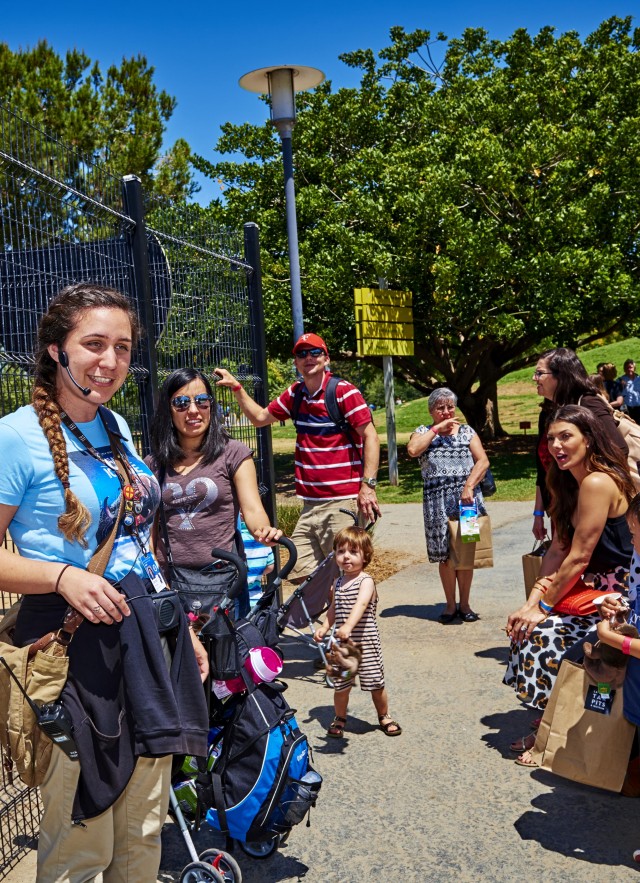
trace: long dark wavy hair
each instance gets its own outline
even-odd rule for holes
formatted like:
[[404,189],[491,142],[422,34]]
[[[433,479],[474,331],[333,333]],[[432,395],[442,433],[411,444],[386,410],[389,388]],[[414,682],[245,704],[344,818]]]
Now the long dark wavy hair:
[[202,380],[207,392],[213,398],[210,411],[210,423],[207,432],[203,438],[200,450],[202,454],[201,465],[207,465],[216,460],[229,442],[230,437],[219,422],[217,405],[213,389],[209,380],[202,372],[194,368],[187,367],[174,370],[165,380],[160,390],[158,404],[150,428],[150,440],[152,453],[159,468],[164,470],[180,462],[186,455],[179,443],[177,432],[173,424],[171,402],[177,391],[194,380]]
[[106,308],[126,312],[130,322],[133,347],[135,347],[141,331],[137,314],[127,297],[115,289],[97,283],[82,282],[68,286],[59,292],[50,302],[47,311],[41,318],[38,329],[37,348],[35,354],[35,373],[32,404],[49,445],[56,475],[64,489],[65,511],[58,519],[58,528],[69,542],[77,541],[86,546],[85,535],[91,520],[88,510],[79,498],[74,494],[69,485],[69,464],[65,439],[61,426],[57,384],[59,365],[49,354],[49,346],[54,345],[63,350],[66,339],[86,313],[93,309]]
[[598,395],[598,390],[588,376],[584,366],[573,350],[563,347],[549,350],[541,354],[539,358],[547,361],[548,368],[557,381],[557,385],[554,395],[554,402],[558,408],[563,405],[577,404],[582,395]]
[[[598,422],[587,409],[574,405],[567,405],[558,409],[550,420],[549,429],[555,423],[561,421],[572,424],[581,432],[587,445],[585,460],[585,466],[588,472],[600,472],[609,476],[615,483],[622,495],[630,502],[636,494],[624,453],[621,449],[614,448]],[[576,508],[579,494],[579,486],[571,471],[560,470],[553,459],[546,474],[546,484],[551,496],[550,515],[562,545],[566,547],[570,541],[571,519]]]

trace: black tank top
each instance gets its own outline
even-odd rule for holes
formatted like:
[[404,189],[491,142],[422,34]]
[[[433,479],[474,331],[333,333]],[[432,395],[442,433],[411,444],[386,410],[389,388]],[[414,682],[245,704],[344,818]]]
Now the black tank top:
[[621,565],[628,569],[633,551],[631,536],[627,523],[626,514],[607,520],[601,535],[592,553],[587,572],[592,573],[604,573],[612,571]]

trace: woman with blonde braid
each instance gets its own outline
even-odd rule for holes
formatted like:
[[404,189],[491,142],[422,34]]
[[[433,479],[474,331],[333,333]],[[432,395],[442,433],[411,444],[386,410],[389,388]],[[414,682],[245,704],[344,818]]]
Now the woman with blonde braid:
[[[0,536],[8,530],[21,555],[0,549],[3,589],[23,595],[14,640],[21,647],[58,628],[69,605],[85,617],[69,646],[69,674],[61,702],[72,717],[80,762],[74,762],[55,746],[41,790],[43,809],[39,839],[37,882],[46,883],[94,881],[100,874],[104,883],[155,883],[160,859],[160,833],[167,813],[172,753],[202,754],[206,749],[207,716],[200,682],[208,664],[180,611],[172,637],[172,660],[154,617],[152,598],[158,568],[149,547],[149,534],[159,497],[158,483],[136,453],[126,422],[103,406],[124,384],[138,333],[138,320],[128,300],[119,291],[83,282],[66,288],[54,298],[40,324],[32,403],[0,419]],[[102,577],[85,569],[99,544],[108,539],[117,522],[114,547]],[[121,501],[135,500],[134,517],[120,520]],[[114,451],[120,455],[123,473],[115,466]]]

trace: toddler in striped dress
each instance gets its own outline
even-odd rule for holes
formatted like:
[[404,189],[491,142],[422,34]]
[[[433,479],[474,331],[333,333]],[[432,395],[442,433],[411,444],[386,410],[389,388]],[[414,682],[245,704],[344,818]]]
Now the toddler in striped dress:
[[[389,715],[387,693],[384,682],[384,671],[380,637],[376,620],[376,612],[378,596],[374,580],[364,571],[373,557],[373,545],[366,531],[358,527],[347,527],[336,535],[333,546],[337,563],[341,573],[334,585],[325,623],[316,630],[314,638],[319,644],[335,625],[334,637],[338,640],[350,639],[362,645],[363,654],[358,673],[361,690],[370,692],[377,712],[380,726],[387,736],[399,736],[402,731],[400,725]],[[343,738],[352,680],[336,684],[334,698],[335,716],[326,734],[334,738]]]

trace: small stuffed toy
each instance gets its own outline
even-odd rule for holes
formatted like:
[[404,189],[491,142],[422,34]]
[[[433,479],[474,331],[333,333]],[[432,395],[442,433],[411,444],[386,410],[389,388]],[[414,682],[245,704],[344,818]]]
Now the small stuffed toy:
[[362,658],[362,645],[356,643],[349,638],[341,641],[333,640],[327,653],[327,660],[326,671],[327,675],[332,681],[343,680],[351,680],[357,672]]
[[[629,657],[616,648],[598,641],[595,645],[585,641],[584,648],[585,656],[583,665],[588,677],[596,686],[600,683],[608,683],[612,691],[623,685],[627,663]],[[625,605],[615,614],[610,617],[610,627],[623,636],[634,638],[638,638],[638,631],[636,627],[627,623],[626,618],[629,608]]]

